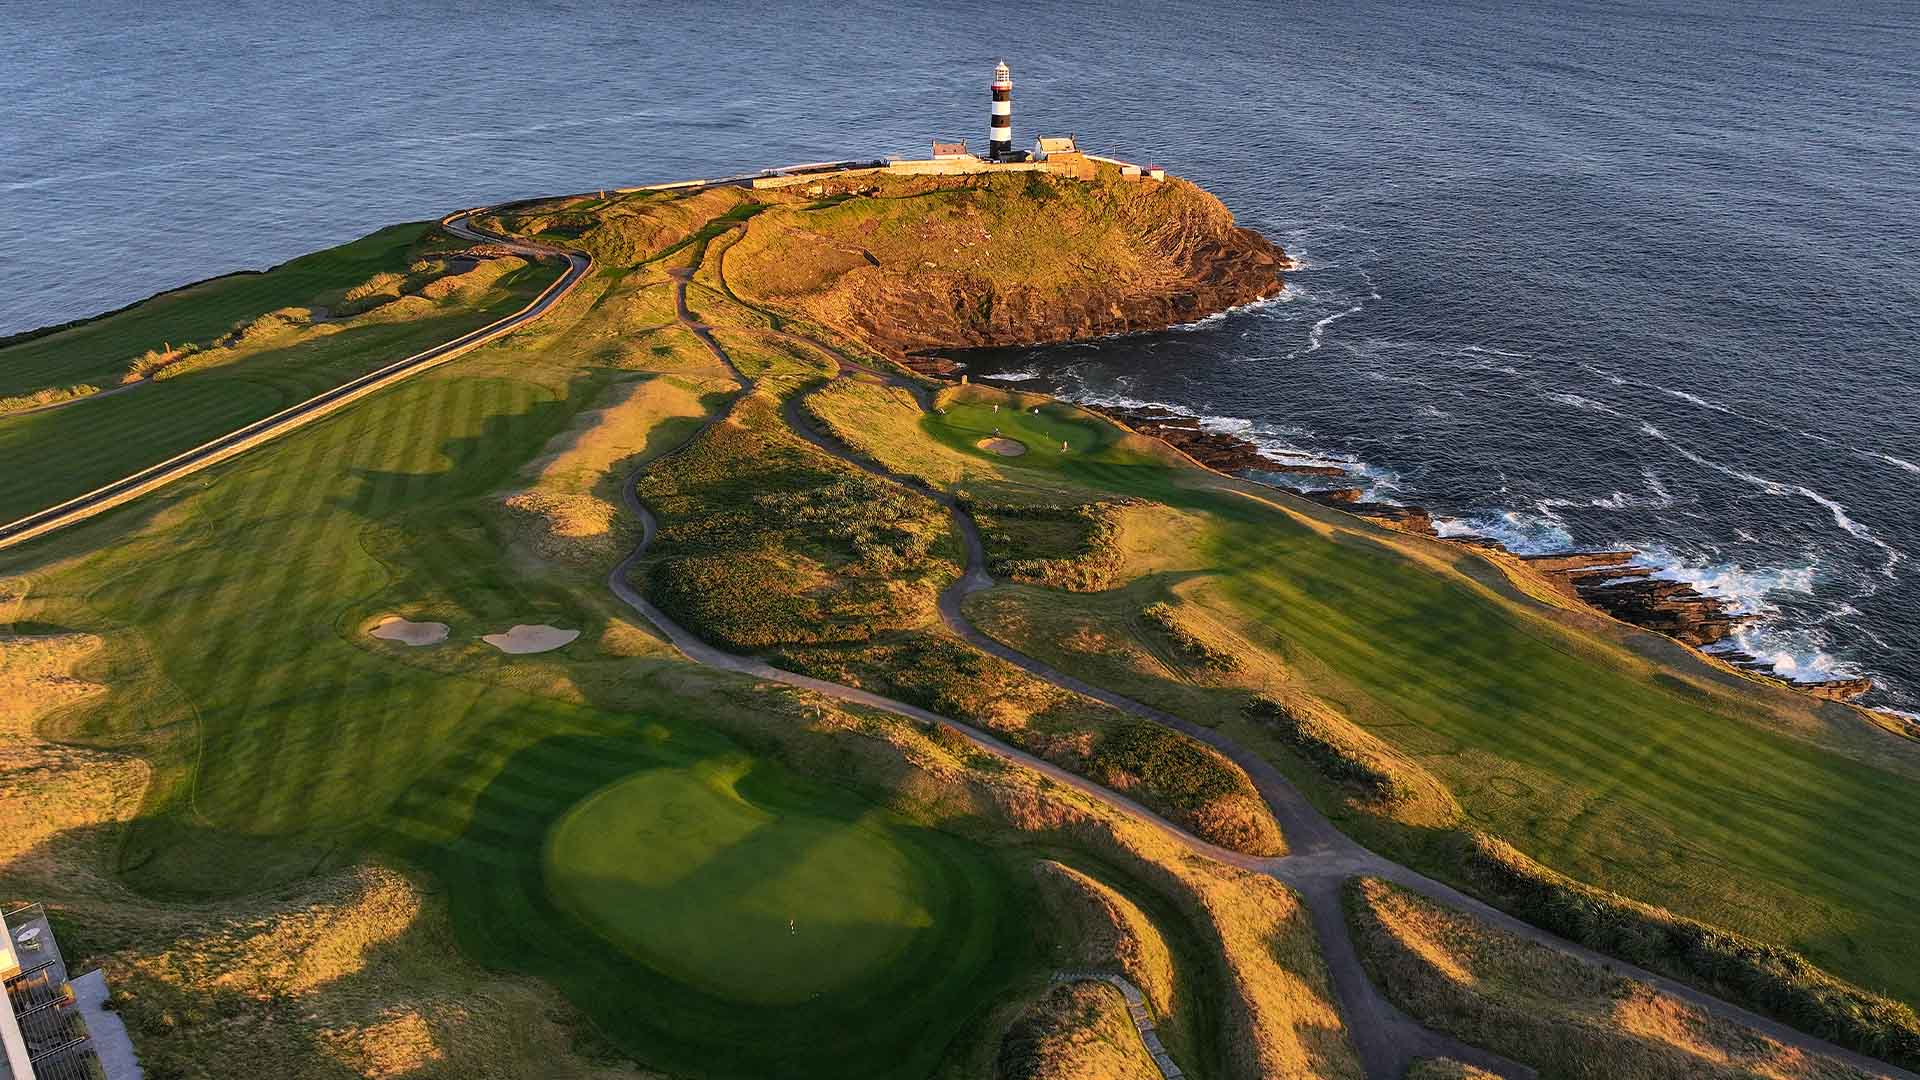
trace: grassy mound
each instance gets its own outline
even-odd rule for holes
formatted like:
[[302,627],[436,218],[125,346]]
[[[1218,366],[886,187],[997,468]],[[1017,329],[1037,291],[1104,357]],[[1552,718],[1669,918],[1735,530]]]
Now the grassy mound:
[[523,469],[529,485],[501,500],[523,542],[541,559],[579,569],[608,569],[631,547],[633,524],[621,508],[620,488],[634,468],[682,443],[733,385],[720,379],[671,375],[645,375],[613,384],[601,399],[548,445],[547,452]]
[[1218,645],[1205,634],[1195,629],[1174,606],[1163,601],[1158,601],[1142,609],[1142,618],[1163,633],[1177,650],[1186,657],[1213,671],[1220,672],[1232,672],[1240,666],[1239,654],[1235,651]]
[[1679,1000],[1552,949],[1499,931],[1378,879],[1357,879],[1348,890],[1348,911],[1363,961],[1373,979],[1393,1000],[1421,1022],[1540,1069],[1543,1079],[1632,1075],[1646,1080],[1766,1076],[1810,1080],[1853,1080],[1865,1074],[1835,1062],[1803,1054],[1752,1031],[1716,1019]]
[[998,1080],[1157,1080],[1161,1076],[1128,1016],[1124,1000],[1114,987],[1093,983],[1076,983],[1058,986],[1034,1003],[1005,1033],[995,1073]]
[[98,393],[100,388],[90,384],[77,384],[70,386],[43,388],[28,394],[0,398],[0,415],[43,408],[49,405],[59,404]]
[[1080,592],[1100,591],[1111,585],[1123,559],[1117,544],[1128,503],[1115,501],[1062,505],[983,502],[969,498],[964,504],[979,525],[987,556],[987,569],[996,579]]
[[1449,793],[1418,765],[1361,728],[1340,718],[1323,704],[1296,697],[1289,699],[1270,694],[1255,694],[1242,708],[1243,713],[1277,734],[1284,743],[1308,761],[1331,781],[1352,791],[1360,803],[1385,816],[1416,824],[1439,827],[1457,821],[1461,812]]
[[687,194],[675,192],[644,192],[618,196],[608,200],[542,200],[516,205],[483,223],[501,231],[586,250],[608,267],[631,267],[653,260],[700,240],[710,238],[762,208],[750,192],[730,186]]
[[782,648],[774,657],[782,666],[836,682],[873,689],[988,730],[1013,745],[1125,793],[1210,842],[1249,854],[1278,855],[1286,844],[1267,807],[1242,769],[1195,739],[1046,684],[1010,664],[940,634],[901,635],[860,647]]
[[1498,906],[1570,939],[1681,980],[1851,1048],[1904,1065],[1920,1065],[1920,1020],[1909,1006],[1849,984],[1808,963],[1801,955],[1576,882],[1530,860],[1507,844],[1476,834],[1463,862],[1476,889]]
[[1136,904],[1092,876],[1049,859],[1035,865],[1042,896],[1067,942],[1063,966],[1120,973],[1138,986],[1161,1018],[1169,1015],[1175,992],[1175,969],[1167,945],[1158,928]]
[[728,419],[641,479],[638,492],[662,521],[660,534],[643,570],[647,591],[664,609],[725,648],[748,651],[801,642],[864,642],[885,630],[922,625],[932,618],[937,591],[957,573],[945,514],[938,506],[820,453],[785,430],[772,397],[759,391],[740,399]]

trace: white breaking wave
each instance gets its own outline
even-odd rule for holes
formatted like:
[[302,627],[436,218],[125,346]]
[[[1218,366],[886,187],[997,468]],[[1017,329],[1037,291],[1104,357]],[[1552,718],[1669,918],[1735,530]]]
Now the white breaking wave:
[[1904,553],[1888,544],[1868,527],[1852,519],[1843,505],[1818,491],[1801,484],[1777,481],[1707,459],[1674,441],[1658,428],[1643,421],[1640,426],[1643,433],[1665,443],[1690,461],[1751,485],[1770,494],[1781,496],[1799,496],[1824,507],[1829,513],[1836,526],[1854,537],[1881,549],[1887,557],[1883,572],[1888,578],[1893,576],[1893,566],[1905,558]]
[[[1293,302],[1302,296],[1289,282],[1275,295],[1230,307],[1190,322],[1167,327],[1167,331],[1187,332],[1218,324],[1233,316],[1254,312]],[[1132,332],[1127,334],[1107,336],[1131,336]],[[1156,331],[1140,331],[1147,333]]]
[[1814,565],[1794,568],[1752,570],[1733,562],[1710,563],[1690,560],[1659,544],[1640,544],[1634,562],[1653,568],[1652,577],[1688,583],[1697,591],[1724,601],[1735,614],[1773,615],[1778,609],[1769,599],[1782,591],[1812,596],[1815,582]]
[[1586,507],[1609,510],[1661,510],[1670,508],[1678,502],[1649,468],[1642,471],[1649,493],[1645,495],[1636,495],[1616,490],[1607,496],[1583,500],[1552,498],[1540,500],[1539,505],[1544,508],[1575,508]]
[[1443,537],[1481,537],[1494,540],[1515,554],[1542,554],[1569,550],[1574,547],[1572,536],[1561,521],[1552,515],[1550,508],[1542,507],[1543,512],[1538,514],[1512,510],[1480,513],[1461,516],[1438,516],[1433,519],[1434,532]]
[[1576,394],[1560,392],[1547,392],[1546,397],[1556,402],[1574,408],[1629,419],[1624,413],[1603,402]]
[[1796,681],[1817,681],[1857,677],[1862,673],[1827,651],[1828,639],[1818,626],[1859,612],[1846,602],[1805,624],[1784,626],[1772,620],[1780,611],[1774,598],[1782,594],[1813,595],[1817,573],[1816,565],[1770,569],[1750,569],[1736,562],[1711,562],[1685,558],[1658,544],[1641,544],[1634,562],[1654,568],[1651,577],[1684,582],[1702,594],[1721,600],[1731,613],[1757,617],[1757,621],[1747,623],[1708,651],[1719,652],[1737,651],[1770,663],[1778,676]]
[[1877,451],[1871,451],[1856,448],[1855,453],[1867,458],[1878,460],[1894,466],[1909,473],[1920,474],[1920,465],[1910,461]]
[[1304,353],[1309,354],[1318,350],[1322,347],[1325,330],[1333,323],[1362,311],[1363,305],[1355,304],[1340,312],[1324,317],[1313,324],[1309,331],[1309,343]]
[[1042,373],[1036,369],[1028,368],[1015,371],[980,375],[981,378],[1005,381],[1022,381],[1035,380],[1042,377]]
[[[1202,412],[1176,403],[1141,399],[1119,392],[1069,391],[1059,395],[1076,403],[1113,409],[1158,409],[1194,420],[1202,430],[1232,435],[1247,440],[1260,455],[1280,466],[1303,466],[1343,469],[1349,478],[1325,478],[1327,486],[1346,486],[1354,479],[1364,480],[1365,498],[1371,501],[1393,502],[1376,491],[1397,487],[1397,475],[1370,467],[1353,455],[1300,445],[1299,440],[1311,439],[1315,434],[1309,429]],[[1289,485],[1312,488],[1322,482],[1312,477],[1289,477]]]
[[1662,386],[1654,385],[1655,389],[1674,398],[1680,399],[1704,408],[1730,415],[1739,415],[1732,409],[1724,405],[1709,400],[1694,393]]

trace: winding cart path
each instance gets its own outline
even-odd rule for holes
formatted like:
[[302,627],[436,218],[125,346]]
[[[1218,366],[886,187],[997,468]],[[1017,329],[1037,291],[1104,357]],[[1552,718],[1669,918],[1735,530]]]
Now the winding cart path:
[[[966,597],[992,586],[977,525],[953,497],[915,477],[901,476],[852,451],[813,425],[794,394],[782,414],[794,433],[825,453],[937,502],[948,509],[966,552],[965,574],[941,594],[939,608],[945,626],[969,643],[1054,685],[1183,732],[1216,749],[1245,770],[1280,824],[1290,853],[1272,858],[1249,856],[1201,840],[1132,800],[1005,743],[984,731],[896,699],[779,669],[758,658],[729,653],[704,642],[646,600],[628,581],[630,569],[644,556],[657,531],[657,521],[634,494],[639,471],[622,488],[626,505],[643,523],[642,541],[609,576],[608,586],[690,658],[703,664],[811,690],[837,700],[878,708],[949,727],[988,752],[1023,765],[1149,823],[1192,850],[1230,864],[1272,875],[1297,890],[1306,906],[1352,1042],[1369,1078],[1397,1080],[1414,1059],[1447,1056],[1510,1078],[1534,1077],[1533,1070],[1420,1025],[1387,1000],[1366,974],[1344,917],[1343,888],[1356,875],[1384,878],[1524,938],[1643,981],[1722,1019],[1752,1028],[1788,1046],[1841,1061],[1872,1075],[1919,1080],[1919,1076],[1822,1040],[1681,983],[1572,943],[1367,849],[1338,830],[1271,763],[1218,732],[1059,671],[977,630],[962,613]],[[906,378],[861,366],[833,347],[813,339],[780,331],[785,336],[838,359],[842,378],[853,372],[906,389],[926,412],[934,407],[927,387]],[[680,320],[746,390],[754,385],[685,304],[688,271],[676,271],[676,309]],[[723,408],[686,445],[727,415]]]

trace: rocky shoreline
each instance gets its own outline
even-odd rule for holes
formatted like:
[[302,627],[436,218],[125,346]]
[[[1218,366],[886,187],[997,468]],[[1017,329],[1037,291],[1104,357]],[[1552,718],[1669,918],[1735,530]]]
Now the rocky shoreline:
[[1277,461],[1260,453],[1251,441],[1229,434],[1205,430],[1197,419],[1155,406],[1132,408],[1082,406],[1175,447],[1204,466],[1232,475],[1265,474],[1256,478],[1295,495],[1344,510],[1386,526],[1485,550],[1523,563],[1560,588],[1566,595],[1623,621],[1660,633],[1742,670],[1818,698],[1849,702],[1874,688],[1870,677],[1798,682],[1780,674],[1772,663],[1736,650],[1717,648],[1754,616],[1734,611],[1725,600],[1698,592],[1685,582],[1655,577],[1653,567],[1633,562],[1639,553],[1630,549],[1526,555],[1512,552],[1494,539],[1474,536],[1439,537],[1429,512],[1420,508],[1365,501],[1363,488],[1344,486],[1311,489],[1286,485],[1276,478],[1291,475],[1332,478],[1350,475],[1341,467]]

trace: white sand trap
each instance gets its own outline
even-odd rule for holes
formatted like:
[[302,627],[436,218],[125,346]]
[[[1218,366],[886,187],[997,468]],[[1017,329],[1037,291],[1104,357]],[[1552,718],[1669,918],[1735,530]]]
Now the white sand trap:
[[373,636],[380,639],[400,642],[415,647],[437,644],[445,640],[449,633],[449,625],[438,622],[413,622],[397,616],[386,616],[368,631]]
[[544,624],[517,624],[506,632],[483,635],[482,640],[506,653],[515,654],[539,653],[558,649],[579,637],[580,631],[558,628]]
[[990,451],[1001,456],[1020,456],[1028,452],[1026,446],[1017,440],[1001,437],[981,439],[976,445],[979,448]]

